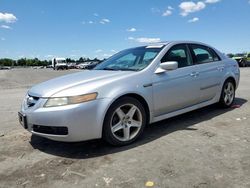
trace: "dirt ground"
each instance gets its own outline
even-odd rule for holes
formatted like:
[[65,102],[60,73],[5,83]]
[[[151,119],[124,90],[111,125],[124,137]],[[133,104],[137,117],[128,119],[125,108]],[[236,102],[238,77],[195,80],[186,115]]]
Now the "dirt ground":
[[45,69],[36,69],[24,69],[0,70],[0,188],[11,187],[120,187],[127,188],[152,186],[157,187],[190,187],[197,188],[214,187],[237,188],[250,187],[250,103],[250,68],[241,68],[241,80],[237,93],[234,107],[226,110],[220,109],[214,105],[154,124],[146,128],[144,135],[139,141],[129,146],[117,148],[111,146],[100,140],[77,143],[64,143],[56,142],[34,136],[27,132],[19,125],[17,117],[21,102],[28,88],[34,84],[44,81],[57,76],[70,73],[75,71],[56,71]]

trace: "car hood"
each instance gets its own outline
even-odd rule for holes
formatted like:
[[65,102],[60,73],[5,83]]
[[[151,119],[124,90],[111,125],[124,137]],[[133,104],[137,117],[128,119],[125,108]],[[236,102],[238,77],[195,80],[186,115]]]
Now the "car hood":
[[89,71],[87,70],[82,72],[70,74],[52,79],[36,85],[31,88],[28,92],[29,95],[38,97],[42,97],[47,98],[45,97],[50,97],[55,94],[66,89],[81,85],[85,85],[86,84],[89,88],[89,84],[102,81],[109,79],[116,79],[116,77],[120,78],[119,77],[127,75],[132,73],[134,72],[128,71],[119,71],[93,70]]

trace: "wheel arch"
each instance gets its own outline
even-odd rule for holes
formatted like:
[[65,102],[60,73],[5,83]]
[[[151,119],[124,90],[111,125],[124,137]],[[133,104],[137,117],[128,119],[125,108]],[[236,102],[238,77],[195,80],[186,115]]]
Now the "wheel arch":
[[150,121],[150,111],[149,106],[146,100],[145,99],[145,98],[138,94],[134,93],[130,93],[123,95],[118,98],[117,100],[123,97],[129,97],[137,99],[143,106],[145,110],[146,115],[146,119],[147,125]]
[[145,98],[141,95],[140,94],[131,92],[132,93],[129,93],[123,94],[115,98],[110,103],[106,109],[105,112],[102,123],[102,133],[103,131],[103,126],[106,116],[106,115],[112,104],[113,104],[118,100],[124,97],[131,97],[137,99],[143,106],[145,110],[146,116],[146,120],[147,124],[150,123],[151,115],[149,105]]
[[225,82],[231,80],[233,83],[236,91],[236,86],[237,86],[235,78],[232,76],[230,76],[226,78],[223,84],[223,86]]

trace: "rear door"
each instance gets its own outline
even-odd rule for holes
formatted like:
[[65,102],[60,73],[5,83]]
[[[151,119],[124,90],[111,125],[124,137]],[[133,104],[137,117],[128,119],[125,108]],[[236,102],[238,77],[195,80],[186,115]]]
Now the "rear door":
[[199,74],[200,88],[200,102],[203,102],[208,101],[214,98],[219,90],[223,76],[225,70],[225,66],[223,62],[213,49],[210,48],[206,46],[197,44],[189,44],[190,51],[192,55],[194,63],[197,65],[198,70]]
[[178,61],[178,68],[175,70],[168,71],[158,74],[154,74],[152,79],[153,81],[153,90],[154,112],[155,117],[186,108],[194,105],[198,103],[200,94],[199,91],[199,84],[197,76],[196,66],[193,66],[191,56],[189,52],[186,44],[179,44],[171,47],[162,59],[161,63],[169,61]]

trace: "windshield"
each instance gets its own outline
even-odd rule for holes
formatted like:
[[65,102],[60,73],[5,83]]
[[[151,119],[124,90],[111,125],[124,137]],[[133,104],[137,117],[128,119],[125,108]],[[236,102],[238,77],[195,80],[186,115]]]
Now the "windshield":
[[100,64],[96,66],[95,70],[101,70],[128,71],[138,71],[143,69],[148,66],[161,50],[164,47],[162,46],[158,47],[153,47],[155,48],[146,47],[141,47],[125,50],[118,53],[114,55]]

